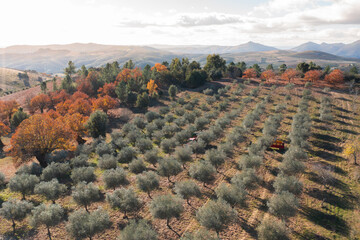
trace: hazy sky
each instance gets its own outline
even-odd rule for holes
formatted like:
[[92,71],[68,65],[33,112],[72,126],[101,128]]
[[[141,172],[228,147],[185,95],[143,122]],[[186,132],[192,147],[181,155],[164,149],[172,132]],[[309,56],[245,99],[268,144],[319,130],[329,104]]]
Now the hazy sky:
[[121,0],[0,0],[0,47],[22,44],[61,44],[79,42],[86,43],[90,42],[106,44],[129,45],[168,44],[236,45],[250,41],[281,47],[286,46],[294,46],[309,41],[320,42],[342,42],[349,43],[360,39],[360,0],[227,0],[129,0],[125,1]]

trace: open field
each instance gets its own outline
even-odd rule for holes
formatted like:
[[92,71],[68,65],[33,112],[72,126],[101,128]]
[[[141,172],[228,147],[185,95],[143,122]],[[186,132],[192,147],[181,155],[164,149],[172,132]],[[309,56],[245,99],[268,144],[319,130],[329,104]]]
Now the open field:
[[[359,103],[355,96],[348,94],[345,89],[323,92],[322,88],[312,87],[308,110],[311,120],[311,133],[306,150],[308,158],[305,162],[306,170],[297,176],[304,185],[302,193],[298,197],[300,206],[296,215],[286,220],[290,239],[357,239],[360,235],[360,210],[359,200],[360,184],[354,176],[360,173],[360,168],[344,157],[343,150],[345,144],[354,140],[360,134],[360,119],[359,110],[354,110]],[[170,106],[170,113],[161,114],[161,119],[173,114],[178,127],[177,133],[193,125],[192,121],[181,122],[185,113],[197,113],[196,119],[203,117],[210,120],[200,131],[204,132],[218,124],[218,119],[226,118],[230,120],[207,145],[206,149],[220,148],[221,144],[229,142],[229,136],[237,131],[238,127],[243,126],[244,120],[248,114],[258,108],[258,104],[264,104],[264,108],[259,117],[246,133],[242,134],[242,140],[234,144],[232,154],[227,156],[224,163],[217,170],[212,181],[205,186],[199,181],[195,181],[203,194],[200,198],[191,198],[190,204],[183,202],[184,211],[178,219],[174,218],[170,220],[171,230],[166,225],[166,220],[154,219],[149,209],[152,199],[137,187],[136,180],[137,175],[131,172],[128,163],[116,163],[128,173],[127,178],[129,182],[126,188],[132,187],[143,204],[137,213],[128,214],[130,219],[148,219],[161,240],[179,239],[178,235],[183,236],[187,232],[194,232],[203,228],[196,217],[196,211],[209,201],[217,198],[214,190],[222,183],[230,183],[233,176],[242,172],[237,163],[241,157],[249,152],[249,147],[262,138],[265,121],[279,112],[283,115],[275,137],[284,141],[287,148],[291,145],[289,135],[292,130],[293,117],[297,113],[304,89],[303,85],[297,85],[291,91],[281,84],[277,87],[261,84],[257,79],[243,85],[244,89],[240,92],[238,83],[244,81],[239,79],[235,82],[223,81],[207,83],[207,87],[220,86],[228,89],[211,104],[208,96],[199,91],[183,91],[176,97],[184,101],[160,100],[164,106]],[[220,239],[258,239],[257,228],[264,218],[277,219],[269,211],[267,203],[275,193],[273,185],[274,179],[280,172],[279,168],[285,152],[267,149],[263,155],[262,162],[255,172],[262,178],[254,187],[247,189],[248,193],[244,205],[233,206],[237,216],[220,234]],[[104,170],[98,167],[99,155],[92,151],[88,156],[88,163],[95,168],[96,179],[94,183],[101,190],[101,199],[88,207],[90,213],[100,206],[109,213],[112,226],[91,239],[116,239],[129,221],[122,212],[112,209],[105,199],[105,194],[112,193],[113,189],[106,189],[102,177]],[[160,177],[160,188],[151,192],[151,197],[168,193],[174,194],[174,183],[193,178],[188,174],[192,164],[205,158],[205,153],[192,153],[192,160],[185,163],[185,167],[180,173],[170,177],[171,182],[164,176]],[[25,219],[17,224],[16,239],[47,239],[47,229],[43,226],[34,230]],[[76,210],[84,208],[75,203],[70,195],[73,184],[69,179],[65,181],[69,194],[55,201],[65,209],[65,220]],[[319,114],[321,98],[328,95],[332,100],[333,121],[322,121]],[[52,239],[72,239],[65,230],[66,220],[51,228]],[[0,158],[0,172],[4,172],[8,181],[13,176],[15,169],[9,157]],[[0,239],[12,239],[12,223],[0,217]],[[314,169],[319,163],[329,168],[332,176],[331,181],[324,183],[319,172]],[[0,201],[5,201],[12,197],[21,198],[20,194],[11,192],[6,187],[0,190]],[[153,142],[152,147],[160,150],[160,156],[164,158],[175,156],[173,150],[167,152],[155,142],[154,138],[150,138]],[[143,113],[132,113],[129,109],[118,111],[117,117],[123,118],[129,115],[129,120],[135,116],[143,117]],[[37,205],[43,202],[51,202],[38,195],[30,195],[25,198]],[[128,143],[138,151],[135,158],[143,159],[145,153],[134,143]],[[119,131],[124,121],[118,124],[116,119],[112,119],[113,132]],[[157,172],[160,164],[152,165],[146,162],[146,170]],[[143,138],[149,138],[147,130],[138,130]],[[113,140],[109,133],[104,141],[109,143]],[[276,107],[281,104],[286,104],[284,109],[280,111]],[[165,126],[177,125],[166,121]],[[253,94],[255,88],[259,90],[259,94]],[[158,112],[159,107],[149,109]],[[6,138],[3,142],[8,146],[9,142]],[[161,139],[172,138],[172,134]],[[290,95],[291,99],[285,99],[286,95]],[[208,113],[219,113],[212,116]],[[117,154],[122,150],[116,149]],[[187,145],[187,142],[178,145]]]

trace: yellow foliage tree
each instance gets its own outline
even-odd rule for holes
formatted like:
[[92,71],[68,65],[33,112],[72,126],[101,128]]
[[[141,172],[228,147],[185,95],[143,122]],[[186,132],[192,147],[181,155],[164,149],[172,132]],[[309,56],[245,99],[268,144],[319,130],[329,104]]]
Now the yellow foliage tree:
[[347,158],[348,157],[352,156],[354,159],[354,164],[357,164],[357,157],[360,153],[360,140],[358,139],[355,141],[353,141],[347,144],[344,150],[344,154]]
[[147,88],[149,92],[149,95],[152,96],[157,93],[157,90],[158,86],[155,82],[155,80],[150,79],[150,80],[147,84]]

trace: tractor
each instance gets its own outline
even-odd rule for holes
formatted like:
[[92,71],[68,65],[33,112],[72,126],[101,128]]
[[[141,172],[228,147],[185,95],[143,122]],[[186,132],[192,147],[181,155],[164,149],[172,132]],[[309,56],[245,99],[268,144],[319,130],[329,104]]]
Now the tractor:
[[279,140],[275,138],[271,146],[270,145],[270,149],[277,150],[284,150],[285,148],[284,142],[281,140]]

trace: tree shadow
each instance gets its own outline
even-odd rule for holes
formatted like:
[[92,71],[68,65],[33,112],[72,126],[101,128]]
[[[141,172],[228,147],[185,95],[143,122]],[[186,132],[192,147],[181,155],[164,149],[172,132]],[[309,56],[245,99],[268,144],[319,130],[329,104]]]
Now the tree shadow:
[[321,150],[317,150],[315,151],[310,151],[311,154],[319,157],[325,160],[334,162],[339,160],[340,157],[340,160],[343,160],[343,158],[334,154]]
[[323,201],[331,205],[339,207],[343,209],[354,209],[354,207],[351,201],[348,200],[354,197],[350,196],[350,197],[341,197],[337,196],[332,193],[327,191],[323,191],[316,188],[309,191],[307,193],[308,195],[321,201]]
[[334,122],[338,123],[345,126],[352,126],[352,124],[338,119],[334,120]]
[[[347,113],[351,113],[352,112],[348,110],[341,107],[335,107],[333,108],[339,111]],[[347,101],[348,101],[348,100],[347,99]]]
[[336,129],[339,131],[349,134],[355,135],[359,135],[359,133],[355,131],[347,129]]
[[342,219],[337,216],[328,214],[312,208],[304,206],[301,210],[304,216],[310,221],[327,229],[327,230],[334,231],[339,234],[346,237],[349,235],[349,227],[346,222],[346,221]]
[[325,150],[329,151],[338,152],[342,152],[343,148],[339,146],[332,143],[327,142],[323,141],[309,141],[313,144],[312,145]]
[[318,133],[314,133],[311,135],[318,139],[325,141],[326,141],[334,143],[338,143],[342,141],[340,140],[342,139],[335,137],[325,134]]
[[255,228],[247,223],[247,220],[239,216],[238,217],[238,222],[241,228],[251,236],[255,239],[257,239],[257,232]]

